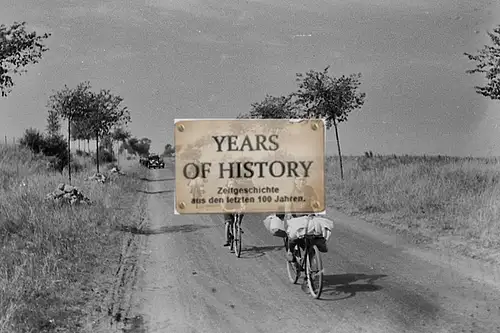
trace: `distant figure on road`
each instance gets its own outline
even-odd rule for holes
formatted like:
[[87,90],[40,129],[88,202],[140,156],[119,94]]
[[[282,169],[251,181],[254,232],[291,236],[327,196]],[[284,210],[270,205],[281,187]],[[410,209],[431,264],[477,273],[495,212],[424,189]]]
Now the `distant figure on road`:
[[[197,178],[191,179],[188,181],[187,186],[189,187],[192,199],[193,200],[191,201],[196,203],[196,207],[198,208],[198,200],[199,200],[203,199],[204,193],[205,195],[204,184],[208,181],[198,176]],[[194,170],[190,169],[189,168],[186,172],[188,177],[190,178],[194,176]]]

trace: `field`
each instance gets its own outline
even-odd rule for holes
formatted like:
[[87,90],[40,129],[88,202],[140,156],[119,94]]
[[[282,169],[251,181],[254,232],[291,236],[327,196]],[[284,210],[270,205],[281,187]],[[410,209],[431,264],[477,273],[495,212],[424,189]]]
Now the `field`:
[[53,331],[76,332],[82,328],[84,318],[96,313],[106,314],[107,310],[101,307],[106,284],[100,282],[114,275],[113,268],[119,257],[121,234],[112,231],[117,222],[132,214],[137,177],[121,176],[111,183],[103,184],[84,180],[95,171],[95,166],[84,160],[79,161],[83,169],[74,175],[72,183],[94,202],[91,206],[78,206],[60,205],[44,200],[47,193],[52,192],[59,183],[68,183],[67,175],[46,171],[46,161],[28,151],[12,146],[0,146],[0,245],[0,322],[0,333]]
[[344,157],[344,181],[340,181],[340,170],[338,157],[330,157],[327,161],[327,176],[328,207],[334,207],[342,211],[396,231],[410,237],[414,242],[432,244],[470,256],[500,263],[500,165],[498,160],[494,159],[412,156],[380,156],[366,157]]

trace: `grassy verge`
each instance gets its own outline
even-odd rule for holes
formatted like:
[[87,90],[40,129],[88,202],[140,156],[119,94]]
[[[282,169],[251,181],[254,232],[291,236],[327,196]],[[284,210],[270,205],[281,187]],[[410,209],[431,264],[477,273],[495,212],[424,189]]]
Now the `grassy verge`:
[[112,232],[116,224],[127,218],[133,208],[138,179],[130,175],[119,177],[107,184],[86,181],[85,178],[96,170],[85,168],[74,176],[72,183],[95,203],[90,206],[61,206],[44,201],[46,194],[53,191],[59,183],[67,183],[67,178],[60,174],[46,171],[46,161],[22,149],[2,146],[0,150],[0,276],[0,332],[77,332],[82,330],[82,323],[89,314],[105,310],[98,307],[105,294],[98,282],[113,275],[112,269],[121,245],[121,234]]
[[500,164],[497,160],[438,157],[414,157],[381,156],[377,157],[346,158],[344,163],[345,179],[341,182],[338,158],[329,158],[327,164],[329,205],[352,215],[357,215],[368,221],[394,229],[411,237],[417,242],[433,243],[441,247],[454,250],[472,257],[477,257],[494,262],[500,262]]

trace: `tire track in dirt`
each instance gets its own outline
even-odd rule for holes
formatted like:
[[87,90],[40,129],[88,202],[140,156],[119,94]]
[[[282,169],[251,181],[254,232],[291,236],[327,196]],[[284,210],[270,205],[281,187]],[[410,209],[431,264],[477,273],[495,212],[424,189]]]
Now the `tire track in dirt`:
[[99,332],[120,333],[145,333],[142,316],[133,316],[131,309],[134,291],[138,288],[138,278],[144,269],[140,264],[140,258],[142,254],[147,248],[147,235],[151,235],[166,232],[170,230],[155,230],[148,228],[148,222],[150,218],[148,208],[148,202],[151,195],[161,195],[161,192],[152,192],[149,190],[151,181],[165,181],[174,179],[152,180],[146,177],[150,173],[146,170],[142,170],[141,174],[138,179],[142,181],[141,187],[136,190],[138,196],[134,207],[134,212],[130,218],[128,224],[124,224],[120,226],[119,231],[127,233],[123,236],[122,247],[118,261],[118,266],[114,278],[113,286],[109,292],[106,302],[107,308],[107,320],[102,320],[96,325],[94,329]]
[[[114,274],[112,288],[108,291],[105,302],[107,310],[107,317],[101,319],[94,324],[93,331],[100,332],[128,332],[129,329],[134,327],[137,318],[130,318],[130,309],[132,290],[136,286],[139,268],[139,240],[136,234],[135,230],[141,230],[144,226],[147,220],[147,202],[148,198],[141,189],[137,189],[137,198],[135,201],[133,213],[128,220],[123,223],[117,231],[126,232],[123,236],[121,250],[117,265],[116,273]],[[146,183],[140,187],[147,187]],[[141,332],[135,330],[133,332]]]

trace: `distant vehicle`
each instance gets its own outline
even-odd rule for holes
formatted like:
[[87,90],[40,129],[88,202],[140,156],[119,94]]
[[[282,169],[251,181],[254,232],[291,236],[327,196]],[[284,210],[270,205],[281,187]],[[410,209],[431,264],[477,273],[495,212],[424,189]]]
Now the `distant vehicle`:
[[157,154],[151,154],[148,158],[146,164],[147,162],[146,166],[151,169],[152,168],[165,168],[165,164],[162,158]]

